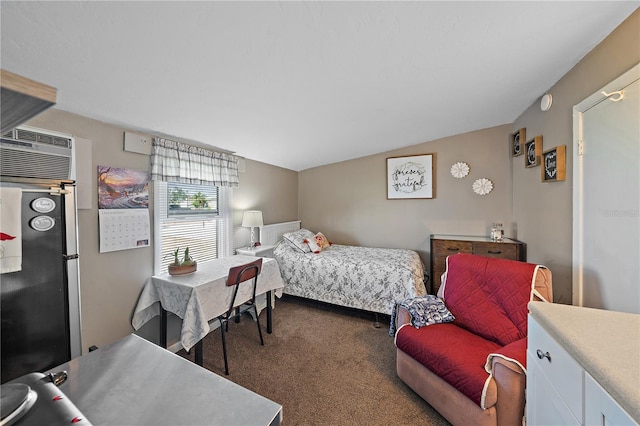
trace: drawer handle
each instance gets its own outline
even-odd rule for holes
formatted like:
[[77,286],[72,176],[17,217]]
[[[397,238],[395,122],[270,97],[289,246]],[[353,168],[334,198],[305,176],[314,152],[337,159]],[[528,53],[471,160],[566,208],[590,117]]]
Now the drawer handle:
[[503,252],[499,251],[496,251],[488,250],[488,253],[491,254],[500,254]]
[[456,247],[451,247],[446,249],[449,251],[459,251],[460,249]]
[[538,349],[536,352],[538,358],[542,360],[542,359],[547,358],[550,363],[551,361],[551,357],[549,353],[550,352],[542,352],[542,350]]

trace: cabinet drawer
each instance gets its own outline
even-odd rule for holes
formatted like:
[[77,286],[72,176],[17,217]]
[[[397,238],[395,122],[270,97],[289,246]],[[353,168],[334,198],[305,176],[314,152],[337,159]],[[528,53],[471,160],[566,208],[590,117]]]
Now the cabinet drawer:
[[432,259],[432,281],[434,285],[433,289],[435,294],[441,283],[441,275],[445,272],[446,268],[446,256],[437,256]]
[[518,259],[517,254],[517,246],[514,244],[499,243],[483,242],[475,242],[473,245],[473,254],[488,257],[492,257],[516,260]]
[[550,382],[575,417],[582,423],[583,415],[583,369],[564,348],[563,348],[529,315],[528,330],[528,345],[529,357]]
[[473,249],[473,243],[468,241],[444,240],[432,240],[433,254],[437,256],[446,256],[460,252],[467,253],[472,253]]
[[433,265],[434,271],[432,272],[439,272],[438,277],[446,270],[446,256],[435,256],[433,259]]

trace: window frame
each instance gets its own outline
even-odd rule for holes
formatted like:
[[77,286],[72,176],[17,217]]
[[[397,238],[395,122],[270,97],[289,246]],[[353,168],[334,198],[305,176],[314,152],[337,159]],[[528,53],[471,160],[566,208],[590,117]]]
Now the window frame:
[[[232,242],[232,213],[231,204],[233,189],[226,187],[217,187],[217,212],[204,212],[200,211],[178,214],[169,214],[169,191],[170,185],[187,185],[189,184],[172,183],[161,181],[153,181],[154,205],[154,276],[167,271],[167,264],[173,260],[173,246],[169,249],[163,246],[163,230],[167,231],[163,226],[170,222],[179,226],[181,222],[199,222],[205,224],[215,223],[215,244],[216,258],[226,257],[230,254]],[[202,254],[202,249],[192,251],[190,244],[179,248],[179,258],[183,259],[185,246],[190,246],[190,254],[196,262],[200,259],[208,260],[215,258]],[[194,185],[195,188],[203,185]]]

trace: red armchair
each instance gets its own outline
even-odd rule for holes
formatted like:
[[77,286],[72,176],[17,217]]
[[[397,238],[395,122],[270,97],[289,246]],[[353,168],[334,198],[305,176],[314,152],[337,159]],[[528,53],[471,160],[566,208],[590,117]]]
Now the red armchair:
[[455,318],[453,322],[429,325],[418,329],[411,325],[411,314],[399,304],[396,316],[397,375],[410,387],[454,425],[521,425],[524,416],[526,373],[526,350],[528,303],[534,300],[552,301],[551,272],[543,266],[522,262],[458,253],[447,258],[447,268],[438,295]]

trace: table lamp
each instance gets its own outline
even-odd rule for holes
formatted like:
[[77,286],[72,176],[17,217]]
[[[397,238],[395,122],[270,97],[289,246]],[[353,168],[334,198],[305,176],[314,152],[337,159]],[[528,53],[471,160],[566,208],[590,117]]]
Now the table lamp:
[[255,227],[259,227],[263,226],[263,222],[262,211],[252,210],[250,211],[245,211],[243,215],[242,226],[251,228],[251,239],[250,246],[251,248],[255,247]]

